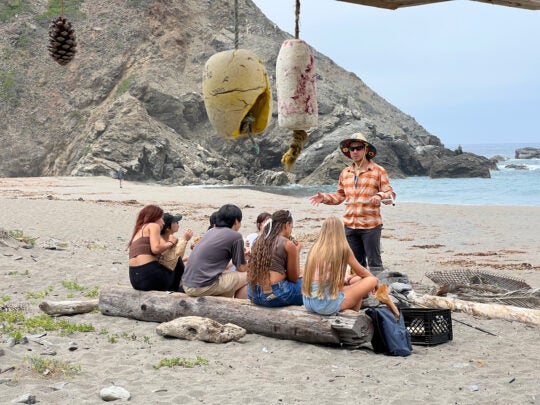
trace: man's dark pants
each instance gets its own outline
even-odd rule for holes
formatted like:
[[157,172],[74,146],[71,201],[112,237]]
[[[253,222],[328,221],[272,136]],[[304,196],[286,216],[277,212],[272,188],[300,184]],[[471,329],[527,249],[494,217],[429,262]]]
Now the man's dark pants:
[[372,273],[379,272],[384,270],[381,257],[380,245],[382,225],[377,226],[377,227],[369,229],[354,229],[345,227],[346,238],[356,258],[363,267],[368,267]]

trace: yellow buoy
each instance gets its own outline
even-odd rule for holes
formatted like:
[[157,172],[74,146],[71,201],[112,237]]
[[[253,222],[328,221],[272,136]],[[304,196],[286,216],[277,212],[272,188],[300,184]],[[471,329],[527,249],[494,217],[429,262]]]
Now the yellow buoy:
[[272,95],[268,77],[264,64],[254,53],[244,49],[236,49],[217,53],[210,57],[205,65],[203,76],[203,96],[206,110],[210,121],[215,131],[222,137],[234,139],[252,134],[258,134],[264,131],[268,124],[271,114]]

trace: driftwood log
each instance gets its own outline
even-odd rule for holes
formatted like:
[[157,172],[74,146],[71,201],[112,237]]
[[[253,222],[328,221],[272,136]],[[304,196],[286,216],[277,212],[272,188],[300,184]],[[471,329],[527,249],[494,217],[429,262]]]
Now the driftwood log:
[[371,319],[362,312],[346,311],[336,316],[322,316],[306,312],[305,307],[293,306],[278,308],[267,308],[251,304],[248,300],[244,300],[220,297],[190,297],[185,294],[154,291],[140,291],[124,286],[114,286],[101,289],[99,299],[99,308],[102,314],[153,322],[167,322],[179,317],[190,316],[197,316],[209,318],[221,323],[232,323],[245,329],[249,332],[275,338],[294,340],[308,343],[334,345],[355,346],[371,342],[373,327]]
[[482,303],[468,301],[452,298],[427,295],[414,297],[414,303],[424,307],[449,309],[452,311],[463,312],[475,316],[479,316],[489,318],[496,318],[520,322],[536,326],[540,326],[540,310],[519,307],[507,305]]
[[39,308],[44,312],[49,315],[55,316],[58,315],[70,315],[86,313],[90,312],[98,308],[99,299],[92,299],[90,300],[56,301],[44,301],[39,304]]

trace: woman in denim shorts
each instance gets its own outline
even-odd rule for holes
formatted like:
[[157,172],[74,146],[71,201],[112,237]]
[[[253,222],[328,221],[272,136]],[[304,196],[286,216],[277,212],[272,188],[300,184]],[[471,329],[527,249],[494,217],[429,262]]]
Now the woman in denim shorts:
[[[371,291],[376,290],[378,281],[372,274],[357,261],[347,241],[343,224],[338,217],[329,217],[324,221],[318,237],[308,254],[304,274],[302,290],[304,305],[308,311],[324,315],[331,315],[346,309],[360,310],[362,300]],[[356,275],[347,274],[348,265]]]
[[300,276],[300,266],[299,262],[301,243],[291,240],[293,225],[292,214],[287,210],[280,210],[275,212],[265,224],[260,235],[256,240],[251,249],[251,256],[248,267],[248,298],[255,304],[268,307],[278,307],[290,305],[302,305],[303,301],[301,292],[302,280]]

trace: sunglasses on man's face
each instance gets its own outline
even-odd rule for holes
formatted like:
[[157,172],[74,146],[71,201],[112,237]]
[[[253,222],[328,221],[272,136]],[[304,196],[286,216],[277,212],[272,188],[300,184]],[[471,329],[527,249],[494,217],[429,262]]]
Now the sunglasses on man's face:
[[357,146],[351,146],[349,147],[349,151],[360,151],[364,149],[365,147],[365,145],[361,145]]

